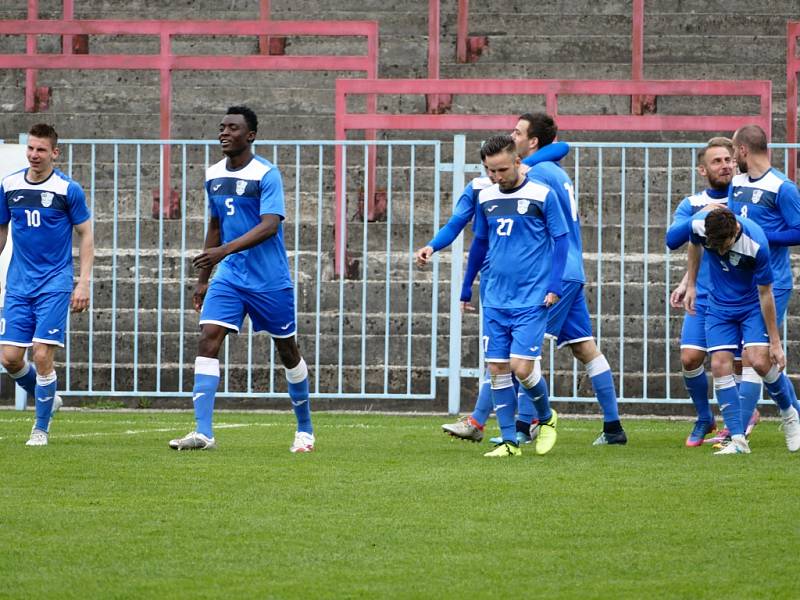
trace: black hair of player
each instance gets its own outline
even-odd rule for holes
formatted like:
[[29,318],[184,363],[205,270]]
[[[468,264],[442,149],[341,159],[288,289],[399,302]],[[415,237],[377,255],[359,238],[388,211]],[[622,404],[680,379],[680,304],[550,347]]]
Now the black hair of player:
[[528,139],[538,138],[538,147],[541,148],[550,144],[557,138],[558,128],[552,117],[546,113],[541,112],[535,113],[526,113],[519,116],[519,120],[524,120],[528,122],[528,128],[527,135]]
[[480,152],[481,160],[485,161],[487,157],[493,156],[505,151],[516,156],[516,146],[512,137],[508,135],[497,135],[487,139],[481,147]]
[[747,125],[739,129],[735,134],[735,144],[747,147],[749,151],[758,154],[766,154],[768,141],[765,131],[759,125]]
[[58,139],[58,135],[54,127],[48,124],[43,123],[34,124],[28,131],[28,135],[33,137],[50,140],[53,148],[57,147]]
[[228,115],[242,115],[250,131],[257,134],[258,126],[258,120],[254,111],[246,106],[241,105],[239,106],[233,106],[229,107],[226,113]]
[[715,250],[721,250],[737,233],[737,220],[733,213],[728,208],[719,208],[709,212],[705,219],[705,229],[707,244],[708,247]]

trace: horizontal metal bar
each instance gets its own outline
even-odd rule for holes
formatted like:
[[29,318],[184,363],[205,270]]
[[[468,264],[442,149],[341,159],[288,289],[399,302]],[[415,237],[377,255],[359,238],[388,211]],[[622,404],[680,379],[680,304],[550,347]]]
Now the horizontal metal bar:
[[0,21],[0,34],[9,35],[44,34],[78,35],[83,34],[96,35],[264,35],[355,36],[372,36],[378,34],[378,21],[304,21],[262,20],[214,20],[192,21],[156,20],[31,20],[8,20]]
[[[112,398],[192,398],[192,392],[148,391],[133,392],[129,391],[89,391],[71,390],[69,391],[59,391],[58,394],[63,397]],[[309,399],[353,399],[378,400],[382,399],[393,400],[434,400],[436,396],[431,394],[371,393],[342,393],[309,393]],[[220,391],[215,394],[216,398],[272,399],[289,399],[289,395],[285,393],[229,392]]]
[[[383,140],[256,140],[253,145],[257,148],[261,146],[276,145],[327,146],[331,147],[336,146],[426,146],[433,147],[441,145],[440,140],[405,140],[401,141]],[[218,140],[174,139],[170,140],[164,139],[155,140],[151,139],[76,139],[60,139],[59,144],[122,145],[191,145],[212,146],[220,144]],[[19,143],[23,143],[28,134],[21,134]]]
[[345,71],[366,71],[373,65],[369,56],[331,56],[310,55],[306,56],[290,55],[279,56],[267,55],[216,56],[184,55],[63,55],[57,54],[41,55],[28,55],[0,54],[0,68],[11,69],[106,70],[200,70],[322,70]]
[[508,79],[350,79],[339,78],[336,83],[337,93],[354,94],[376,93],[381,94],[460,94],[495,95],[528,94],[533,95],[556,94],[605,95],[615,96],[638,95],[684,96],[763,96],[771,91],[771,80],[607,80],[529,79],[518,80]]

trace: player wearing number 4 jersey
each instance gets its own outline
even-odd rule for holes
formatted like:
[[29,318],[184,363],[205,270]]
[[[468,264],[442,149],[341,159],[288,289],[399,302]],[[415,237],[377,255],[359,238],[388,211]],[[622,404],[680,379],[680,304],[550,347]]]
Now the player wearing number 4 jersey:
[[[225,159],[207,169],[206,182],[210,218],[204,251],[192,261],[199,274],[194,300],[195,309],[200,311],[201,334],[196,362],[193,395],[196,429],[182,438],[170,440],[169,447],[178,450],[207,450],[217,446],[212,430],[212,416],[220,375],[218,355],[226,334],[239,332],[245,315],[249,315],[254,331],[265,331],[272,337],[286,372],[288,391],[297,420],[297,428],[290,451],[296,453],[313,451],[315,442],[309,405],[308,370],[296,343],[294,296],[283,239],[282,221],[285,217],[282,180],[277,168],[268,161],[253,154],[252,145],[257,133],[258,122],[255,113],[246,106],[230,107],[219,128],[219,139]],[[209,285],[211,270],[218,264],[217,273]]]
[[[13,247],[7,278],[3,319],[0,323],[0,341],[3,365],[18,385],[35,398],[36,422],[26,446],[44,446],[48,444],[51,414],[59,399],[56,394],[57,378],[54,368],[55,348],[64,346],[68,310],[85,311],[89,304],[89,285],[93,261],[93,232],[83,190],[76,182],[53,166],[59,154],[58,137],[54,127],[38,123],[30,129],[26,146],[26,155],[29,167],[6,177],[0,186],[0,252],[5,247],[10,223],[13,236]],[[72,233],[74,229],[79,235],[80,277],[73,289]],[[25,361],[25,352],[31,346],[35,368]]]
[[[752,220],[762,228],[769,244],[772,270],[774,275],[774,293],[779,329],[782,324],[791,296],[793,281],[788,246],[800,244],[800,194],[796,185],[781,172],[771,167],[765,131],[756,125],[748,125],[737,130],[733,136],[734,158],[741,173],[733,178],[729,192],[729,207],[736,214]],[[741,386],[743,417],[747,423],[761,395],[761,384],[752,367],[744,356]],[[792,405],[800,412],[800,407],[794,387],[790,382],[789,389]]]

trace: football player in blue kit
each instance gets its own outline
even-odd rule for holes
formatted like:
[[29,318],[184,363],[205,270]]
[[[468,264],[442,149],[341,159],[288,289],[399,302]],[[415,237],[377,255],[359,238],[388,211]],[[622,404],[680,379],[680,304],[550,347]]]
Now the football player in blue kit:
[[[212,428],[214,401],[220,378],[218,354],[226,335],[240,330],[245,314],[250,317],[254,331],[265,331],[272,337],[285,369],[289,394],[297,420],[297,428],[290,451],[294,453],[313,451],[315,442],[309,404],[308,370],[297,346],[293,288],[283,238],[282,222],[285,217],[283,185],[279,171],[272,163],[253,154],[252,147],[258,128],[257,117],[251,109],[243,106],[230,107],[219,126],[219,141],[225,158],[207,169],[205,186],[209,202],[210,219],[203,252],[192,260],[199,272],[193,307],[200,313],[201,334],[196,362],[193,395],[196,429],[182,438],[170,440],[169,447],[179,450],[205,450],[217,447]],[[212,270],[218,263],[217,272],[209,284]]]
[[768,393],[780,408],[787,447],[792,453],[800,448],[800,421],[798,413],[791,403],[789,388],[791,384],[783,372],[785,361],[778,328],[772,286],[774,280],[769,245],[761,227],[751,220],[736,216],[727,208],[718,208],[708,212],[701,212],[669,229],[666,238],[668,247],[675,250],[689,240],[688,280],[684,303],[689,314],[695,313],[697,292],[696,283],[703,250],[710,255],[707,262],[710,282],[705,319],[707,349],[712,354],[711,363],[715,389],[722,416],[731,435],[731,442],[716,453],[721,455],[750,453],[742,407],[743,400],[734,378],[734,352],[742,345],[744,359],[765,382]]
[[[796,185],[784,174],[771,166],[768,150],[766,133],[758,125],[748,125],[737,130],[733,135],[734,159],[741,173],[733,178],[729,192],[729,206],[734,213],[752,220],[762,228],[770,247],[771,264],[775,279],[773,284],[778,323],[781,327],[791,296],[793,280],[789,256],[789,246],[800,244],[800,194]],[[742,381],[740,385],[743,415],[746,423],[753,413],[761,394],[761,383],[751,364],[743,357]],[[800,407],[794,387],[790,382],[789,388],[792,404],[799,412]]]
[[[481,190],[491,186],[494,183],[489,176],[475,177],[464,189],[456,204],[452,216],[428,244],[415,252],[415,259],[418,267],[423,268],[428,264],[434,253],[449,246],[473,218],[478,204],[478,195]],[[475,442],[482,442],[484,426],[492,410],[490,376],[485,369],[480,383],[478,395],[473,412],[455,422],[442,425],[443,431],[451,436]],[[472,294],[472,282],[482,266],[485,252],[480,255],[472,250],[479,241],[473,237],[460,298],[464,312],[470,312],[475,310],[470,303]],[[569,152],[569,145],[560,141],[549,146],[537,155],[537,160],[542,161],[551,160],[558,161]],[[526,427],[524,434],[529,437],[530,422]],[[481,159],[485,169],[485,158],[482,154]]]
[[[25,153],[30,166],[8,176],[0,183],[0,252],[6,244],[10,223],[12,232],[13,248],[7,276],[4,312],[0,327],[0,341],[3,365],[18,385],[35,398],[35,422],[26,446],[44,446],[48,444],[50,419],[57,396],[57,377],[54,367],[55,348],[64,347],[68,310],[83,312],[89,307],[89,292],[94,253],[94,245],[91,218],[81,186],[53,165],[59,154],[57,133],[51,125],[36,124],[29,131]],[[78,281],[73,288],[72,230],[78,234],[80,270]],[[25,351],[31,346],[34,367],[25,361]]]
[[478,194],[479,209],[475,217],[475,236],[488,247],[483,274],[483,320],[485,357],[490,370],[492,399],[503,441],[484,456],[493,457],[519,456],[521,452],[517,440],[514,414],[515,394],[512,379],[512,369],[519,382],[521,390],[531,398],[540,420],[540,429],[536,442],[536,453],[541,455],[550,451],[556,441],[557,413],[551,409],[541,372],[540,360],[549,307],[558,302],[562,293],[562,279],[568,251],[567,226],[553,190],[543,182],[527,178],[520,170],[521,164],[514,141],[509,135],[491,137],[482,148],[489,174],[495,183]]
[[[708,349],[706,342],[705,319],[710,284],[709,263],[712,254],[704,253],[696,280],[696,297],[694,314],[685,313],[681,332],[680,353],[684,382],[697,414],[697,419],[684,444],[688,447],[700,447],[706,436],[716,430],[715,420],[709,404],[708,379],[704,368],[704,364]],[[723,137],[714,137],[698,152],[698,173],[707,180],[707,188],[701,192],[684,198],[677,206],[672,219],[672,227],[680,227],[685,220],[690,219],[698,213],[720,205],[727,205],[728,189],[734,174],[733,147],[731,139]],[[688,272],[670,296],[670,304],[675,308],[682,308],[688,280]]]

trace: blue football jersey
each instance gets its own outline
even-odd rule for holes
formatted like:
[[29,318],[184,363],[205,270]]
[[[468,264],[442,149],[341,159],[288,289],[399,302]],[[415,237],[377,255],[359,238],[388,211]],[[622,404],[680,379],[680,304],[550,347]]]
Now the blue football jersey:
[[[710,255],[709,265],[710,279],[709,297],[714,304],[726,307],[739,307],[759,303],[758,285],[767,285],[773,283],[773,273],[770,262],[770,249],[765,235],[761,227],[753,221],[737,216],[737,220],[741,226],[741,230],[732,248],[723,255],[707,248],[704,252]],[[706,213],[700,213],[690,220],[692,242],[705,245],[706,241],[705,222]]]
[[[729,195],[730,207],[736,214],[755,221],[764,231],[778,232],[790,229],[800,228],[800,195],[796,185],[778,170],[772,168],[758,179],[753,180],[746,174],[736,175],[732,181]],[[789,257],[789,248],[785,246],[774,246],[770,251],[775,280],[775,289],[792,289],[793,281]]]
[[[716,204],[727,205],[728,200],[727,196],[728,190],[718,191],[710,188],[701,192],[685,198],[678,205],[673,215],[673,226],[687,219],[691,219],[696,214],[710,204]],[[710,278],[708,261],[710,260],[710,254],[706,252],[703,256],[696,282],[697,296],[699,301],[704,301],[707,297],[710,286]]]
[[551,187],[556,197],[568,228],[568,238],[569,242],[567,258],[562,279],[568,281],[586,282],[583,261],[582,241],[577,202],[571,180],[565,171],[557,164],[553,162],[543,162],[535,164],[528,172],[529,179],[542,181]]
[[488,238],[489,246],[486,263],[482,271],[482,289],[484,306],[495,308],[529,308],[542,305],[547,292],[552,256],[552,239],[569,233],[555,193],[543,182],[527,179],[521,186],[508,191],[501,190],[496,184],[479,192],[480,209],[476,214],[475,236]]
[[0,185],[0,224],[11,224],[13,250],[7,276],[7,290],[21,296],[33,297],[43,293],[58,292],[71,292],[73,288],[72,228],[90,219],[84,192],[79,184],[57,169],[44,182],[30,183],[26,178],[27,168],[5,177]]
[[[277,214],[282,221],[285,217],[284,196],[281,176],[277,168],[265,159],[255,156],[246,166],[233,171],[226,168],[226,158],[209,167],[206,174],[206,190],[208,198],[210,216],[220,219],[221,243],[227,243],[245,234],[261,222],[261,216],[267,214]],[[287,288],[292,285],[284,243],[282,222],[276,234],[253,247],[228,256],[219,264],[215,278],[220,278],[233,285],[253,291],[269,291]]]

